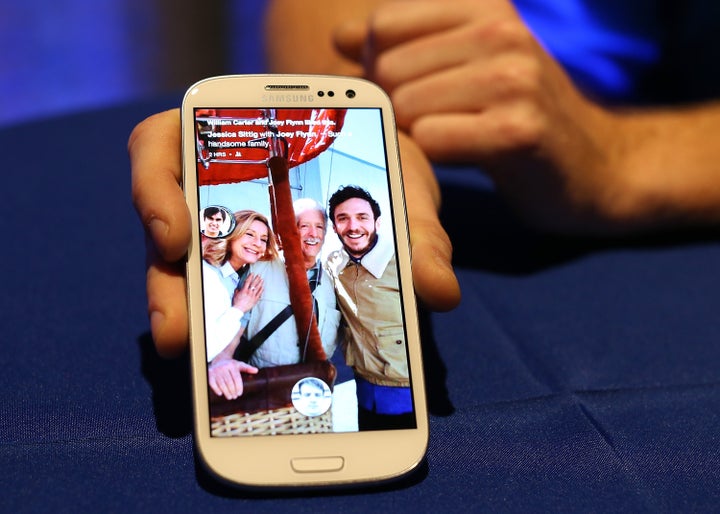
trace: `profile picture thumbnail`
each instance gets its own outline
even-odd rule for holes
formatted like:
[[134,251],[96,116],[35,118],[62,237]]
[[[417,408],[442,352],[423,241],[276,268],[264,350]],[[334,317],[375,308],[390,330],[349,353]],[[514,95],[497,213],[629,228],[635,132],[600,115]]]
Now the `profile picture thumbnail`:
[[211,205],[201,210],[200,215],[200,223],[201,233],[206,237],[215,239],[224,237],[231,233],[235,224],[235,220],[231,211],[226,207],[215,205]]
[[328,385],[321,379],[314,377],[308,377],[302,379],[296,383],[292,390],[291,397],[294,407],[302,414],[309,416],[319,416],[327,412],[332,403],[332,393]]

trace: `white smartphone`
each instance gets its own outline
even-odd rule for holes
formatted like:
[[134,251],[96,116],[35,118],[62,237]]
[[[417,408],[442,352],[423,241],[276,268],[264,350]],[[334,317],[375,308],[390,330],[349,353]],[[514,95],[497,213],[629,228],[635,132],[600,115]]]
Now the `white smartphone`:
[[424,458],[428,439],[428,424],[415,297],[412,282],[409,237],[395,123],[389,98],[378,86],[366,80],[335,76],[279,75],[236,75],[211,78],[195,83],[184,96],[182,110],[183,185],[192,220],[192,240],[187,259],[187,270],[196,447],[207,469],[222,480],[242,486],[271,487],[345,485],[392,480],[412,471]]

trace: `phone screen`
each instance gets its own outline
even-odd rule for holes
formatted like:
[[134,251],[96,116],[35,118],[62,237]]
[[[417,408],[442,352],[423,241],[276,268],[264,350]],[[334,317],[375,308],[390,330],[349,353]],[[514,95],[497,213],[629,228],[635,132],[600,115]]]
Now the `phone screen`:
[[202,294],[210,431],[214,438],[407,429],[418,426],[413,395],[394,212],[381,108],[263,108],[194,107],[199,242],[201,246]]

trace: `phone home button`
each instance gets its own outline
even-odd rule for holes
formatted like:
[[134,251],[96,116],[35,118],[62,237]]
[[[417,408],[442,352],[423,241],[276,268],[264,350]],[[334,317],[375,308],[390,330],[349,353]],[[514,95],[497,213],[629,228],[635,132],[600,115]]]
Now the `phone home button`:
[[335,471],[340,471],[344,466],[344,457],[323,457],[297,458],[291,459],[291,466],[294,471],[300,473],[326,472]]

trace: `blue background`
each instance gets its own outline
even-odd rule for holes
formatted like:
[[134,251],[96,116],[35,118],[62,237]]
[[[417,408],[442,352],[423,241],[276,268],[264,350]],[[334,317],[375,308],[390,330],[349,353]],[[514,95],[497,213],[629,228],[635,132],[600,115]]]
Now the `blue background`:
[[211,75],[235,72],[262,72],[261,19],[264,1],[241,2],[172,0],[110,0],[99,2],[80,0],[26,0],[22,1],[2,0],[0,4],[0,126],[42,119],[74,111],[85,110],[184,90],[195,81]]

